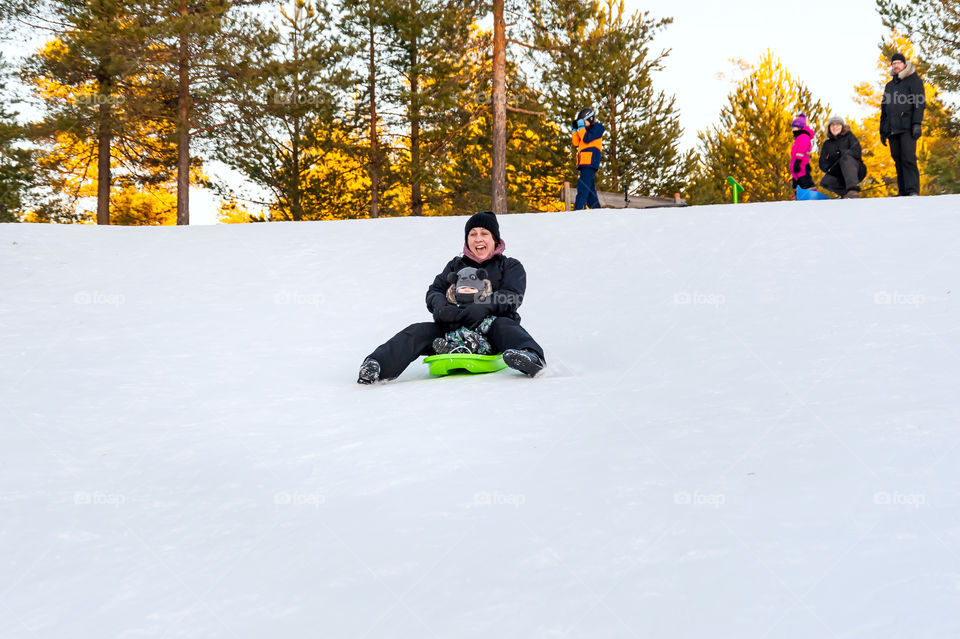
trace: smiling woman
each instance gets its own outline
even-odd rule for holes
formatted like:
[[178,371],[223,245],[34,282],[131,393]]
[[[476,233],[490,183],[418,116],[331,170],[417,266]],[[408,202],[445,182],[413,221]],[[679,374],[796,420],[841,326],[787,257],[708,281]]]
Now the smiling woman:
[[[496,352],[501,352],[507,365],[532,377],[545,367],[543,350],[521,325],[517,310],[522,302],[526,286],[526,274],[520,260],[504,256],[505,242],[501,239],[497,217],[491,211],[482,211],[469,218],[465,226],[463,253],[451,260],[437,276],[426,292],[426,305],[435,321],[411,324],[379,347],[361,364],[358,383],[369,384],[399,376],[408,365],[420,356],[434,354],[433,343],[453,331],[478,329],[483,324],[483,333]],[[485,282],[491,291],[468,303],[458,303],[447,294],[451,283],[450,275],[459,273],[464,269],[482,269]]]
[[481,227],[475,227],[467,234],[467,246],[465,250],[470,252],[478,263],[481,263],[490,257],[494,251],[497,243],[492,234],[488,229]]

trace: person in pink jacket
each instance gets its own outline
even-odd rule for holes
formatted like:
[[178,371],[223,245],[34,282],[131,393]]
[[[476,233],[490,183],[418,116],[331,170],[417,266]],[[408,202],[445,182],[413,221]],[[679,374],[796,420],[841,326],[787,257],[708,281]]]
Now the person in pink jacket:
[[794,139],[791,150],[790,163],[790,172],[792,180],[792,185],[795,191],[798,186],[805,189],[814,189],[815,185],[810,172],[810,156],[814,132],[808,127],[805,114],[801,113],[791,122]]

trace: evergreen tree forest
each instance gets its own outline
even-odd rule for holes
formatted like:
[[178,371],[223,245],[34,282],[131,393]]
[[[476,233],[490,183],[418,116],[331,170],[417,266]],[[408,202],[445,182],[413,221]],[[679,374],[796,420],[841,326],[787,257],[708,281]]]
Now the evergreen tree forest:
[[[736,175],[754,201],[792,198],[786,160],[793,114],[803,111],[821,136],[830,109],[770,52],[755,65],[743,63],[743,78],[719,108],[716,123],[697,133],[695,149],[682,146],[681,114],[672,95],[658,85],[658,73],[670,71],[670,54],[657,41],[673,25],[669,14],[627,9],[624,0],[99,0],[0,0],[0,38],[31,43],[19,59],[0,58],[0,221],[61,222],[135,225],[190,224],[190,190],[205,189],[218,203],[221,222],[293,221],[463,214],[482,209],[513,212],[560,210],[562,184],[578,180],[569,129],[573,114],[590,105],[605,126],[604,162],[596,178],[599,189],[669,197],[679,191],[693,204],[729,201],[725,178]],[[891,31],[884,47],[910,47],[929,87],[930,125],[920,149],[925,193],[960,192],[956,115],[940,92],[958,87],[955,22],[931,20],[922,13],[883,0],[877,8]],[[888,195],[891,167],[885,149],[876,146],[875,115],[850,123],[863,141],[872,196]],[[851,78],[862,107],[878,109],[878,78]]]
[[[412,215],[449,215],[490,208],[497,118],[493,89],[499,78],[505,110],[500,131],[506,211],[559,210],[562,183],[576,180],[568,125],[572,113],[589,104],[611,122],[610,169],[602,175],[603,186],[652,195],[671,194],[683,186],[693,158],[679,149],[679,113],[670,96],[656,89],[650,74],[667,63],[666,52],[656,52],[655,37],[671,23],[669,17],[627,12],[621,0],[506,2],[419,0],[4,0],[0,15],[7,31],[20,28],[42,43],[14,69],[38,116],[20,123],[9,110],[2,111],[5,180],[12,184],[4,203],[4,219],[132,224],[189,224],[191,186],[211,189],[219,199],[221,221],[319,220]],[[507,27],[498,65],[491,20],[498,11]],[[600,56],[604,64],[591,63],[591,77],[566,71],[573,65]]]

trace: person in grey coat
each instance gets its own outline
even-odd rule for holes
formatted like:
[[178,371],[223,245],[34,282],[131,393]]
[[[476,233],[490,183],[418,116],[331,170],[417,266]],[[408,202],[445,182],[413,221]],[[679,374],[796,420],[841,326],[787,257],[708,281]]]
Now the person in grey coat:
[[840,116],[833,116],[829,119],[827,128],[828,136],[821,149],[819,159],[819,167],[824,173],[821,183],[822,187],[835,193],[842,198],[856,198],[860,196],[860,184],[866,176],[867,169],[863,162],[860,142],[852,132],[850,127]]

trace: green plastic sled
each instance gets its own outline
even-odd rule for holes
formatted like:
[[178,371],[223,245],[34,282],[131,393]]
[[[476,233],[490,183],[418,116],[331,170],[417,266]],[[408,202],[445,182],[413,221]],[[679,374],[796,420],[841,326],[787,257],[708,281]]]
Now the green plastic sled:
[[501,355],[452,354],[427,356],[423,359],[424,363],[429,365],[429,373],[434,376],[442,376],[460,373],[487,373],[499,371],[507,366]]

